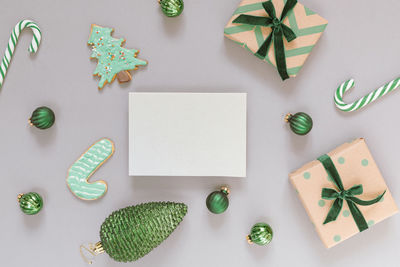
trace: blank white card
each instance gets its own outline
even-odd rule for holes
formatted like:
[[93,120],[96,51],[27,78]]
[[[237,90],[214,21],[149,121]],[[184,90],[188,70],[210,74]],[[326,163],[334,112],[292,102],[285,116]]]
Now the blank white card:
[[246,103],[247,93],[129,93],[129,174],[133,176],[213,176],[246,177]]

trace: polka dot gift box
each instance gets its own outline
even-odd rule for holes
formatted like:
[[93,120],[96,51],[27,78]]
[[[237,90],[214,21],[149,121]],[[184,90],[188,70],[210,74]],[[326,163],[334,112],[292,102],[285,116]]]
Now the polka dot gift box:
[[324,244],[328,248],[332,247],[358,233],[368,229],[375,224],[397,213],[398,209],[386,184],[363,138],[357,139],[349,143],[344,144],[332,151],[307,164],[289,175],[291,182],[295,188],[316,230]]

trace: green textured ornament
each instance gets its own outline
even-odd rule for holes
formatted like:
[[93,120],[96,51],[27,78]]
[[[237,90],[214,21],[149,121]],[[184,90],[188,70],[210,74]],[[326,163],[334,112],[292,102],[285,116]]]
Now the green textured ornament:
[[296,134],[301,135],[305,135],[310,132],[313,126],[313,122],[311,117],[307,114],[303,112],[299,112],[293,115],[291,114],[290,113],[286,115],[285,120],[286,122],[290,124],[290,127],[292,131]]
[[252,228],[250,233],[247,237],[247,239],[250,244],[254,243],[261,246],[269,244],[272,240],[273,236],[273,232],[271,227],[268,224],[264,223],[256,223]]
[[167,16],[170,17],[174,17],[179,16],[182,12],[184,8],[184,5],[183,0],[160,0],[158,1],[161,7],[162,12]]
[[28,215],[32,215],[36,214],[41,210],[43,206],[43,202],[42,198],[39,194],[34,192],[29,192],[31,193],[24,194],[20,194],[18,195],[18,199],[22,212],[23,212]]
[[81,246],[81,254],[89,263],[93,263],[86,258],[82,249],[84,249],[94,256],[101,253],[105,252],[113,259],[120,262],[128,262],[135,261],[147,254],[160,244],[172,233],[182,220],[187,212],[187,207],[184,203],[162,202],[151,202],[134,206],[130,206],[113,212],[102,224],[100,230],[100,237],[101,241],[94,244],[90,244],[88,248]]
[[222,213],[226,211],[229,205],[229,201],[228,196],[230,192],[228,188],[226,187],[222,187],[220,191],[215,191],[209,194],[206,200],[206,205],[210,212],[217,214],[218,214]]
[[51,127],[54,124],[55,120],[55,115],[53,111],[49,108],[44,106],[38,108],[34,110],[29,121],[30,124],[38,128],[39,129],[47,129]]

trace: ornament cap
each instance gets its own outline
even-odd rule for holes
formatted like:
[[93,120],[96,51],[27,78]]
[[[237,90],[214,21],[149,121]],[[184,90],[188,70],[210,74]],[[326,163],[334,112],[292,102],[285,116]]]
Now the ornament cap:
[[24,194],[22,193],[20,193],[20,195],[19,193],[17,197],[18,201],[19,203],[20,201],[20,200]]
[[253,244],[253,240],[252,242],[250,235],[248,235],[247,234],[246,239],[249,244]]
[[290,113],[286,114],[286,115],[284,119],[286,123],[289,123],[290,120],[293,115]]
[[[87,247],[83,245],[80,246],[80,253],[83,260],[89,264],[93,264],[94,260],[94,257],[105,252],[101,242],[100,241],[96,243],[95,244],[91,243],[88,244],[88,247]],[[89,255],[89,257],[86,256]]]
[[228,187],[226,186],[222,186],[220,190],[221,190],[221,192],[227,195],[231,194],[230,193],[230,191]]

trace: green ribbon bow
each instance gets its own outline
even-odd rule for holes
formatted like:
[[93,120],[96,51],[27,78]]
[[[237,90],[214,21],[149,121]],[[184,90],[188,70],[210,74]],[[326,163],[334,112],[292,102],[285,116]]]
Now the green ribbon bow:
[[361,212],[356,205],[368,206],[376,203],[380,201],[385,194],[386,190],[380,195],[374,199],[367,201],[360,199],[354,196],[363,194],[363,185],[353,185],[350,189],[346,190],[344,189],[342,181],[335,166],[331,159],[328,155],[324,155],[318,158],[318,159],[323,165],[328,174],[332,181],[338,189],[338,191],[334,189],[328,188],[322,188],[322,198],[329,200],[335,200],[331,207],[325,220],[323,224],[325,224],[336,220],[341,210],[343,205],[343,201],[346,200],[354,220],[360,232],[368,229],[368,225],[364,217]]
[[282,80],[290,78],[287,72],[285,52],[283,39],[283,35],[289,43],[296,38],[296,35],[287,25],[283,24],[283,21],[291,10],[292,10],[297,3],[297,0],[287,0],[281,15],[281,17],[279,20],[276,16],[274,5],[271,1],[267,1],[262,3],[263,7],[269,16],[270,17],[264,17],[248,15],[242,14],[235,19],[232,23],[237,23],[253,25],[257,26],[270,27],[272,28],[272,31],[256,53],[256,55],[264,59],[266,56],[272,41],[274,42],[275,56],[277,68]]

